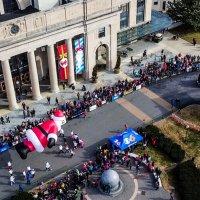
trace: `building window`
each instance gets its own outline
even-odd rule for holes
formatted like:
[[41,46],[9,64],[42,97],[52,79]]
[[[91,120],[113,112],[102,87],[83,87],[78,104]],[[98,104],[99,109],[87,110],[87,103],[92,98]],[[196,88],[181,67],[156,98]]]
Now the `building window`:
[[101,28],[100,27],[98,34],[99,39],[100,38],[105,37],[105,27]]
[[16,11],[19,10],[16,0],[3,0],[4,12],[7,13],[11,13]]
[[143,22],[144,21],[145,13],[145,0],[137,0],[137,23]]
[[121,11],[120,15],[120,29],[127,28],[129,25],[129,3],[126,4],[121,6],[122,13]]
[[158,1],[154,1],[154,5],[158,5]]

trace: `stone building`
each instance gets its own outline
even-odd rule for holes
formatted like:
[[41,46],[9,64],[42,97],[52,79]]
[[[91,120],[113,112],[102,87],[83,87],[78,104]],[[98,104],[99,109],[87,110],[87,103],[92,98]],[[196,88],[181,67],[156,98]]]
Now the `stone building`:
[[[31,90],[31,97],[36,100],[42,99],[41,90],[41,85],[48,83],[51,92],[59,92],[59,85],[63,82],[70,84],[75,83],[79,78],[90,79],[92,75],[92,70],[101,58],[105,60],[105,69],[112,70],[115,66],[117,58],[117,46],[126,43],[126,31],[150,22],[151,16],[152,0],[56,0],[0,0],[0,93],[6,93],[10,110],[18,108],[16,97],[22,93],[22,89],[27,85]],[[60,79],[60,68],[65,70],[64,74],[65,78]]]
[[174,2],[174,0],[152,0],[152,8],[155,10],[165,12],[168,10],[168,2]]

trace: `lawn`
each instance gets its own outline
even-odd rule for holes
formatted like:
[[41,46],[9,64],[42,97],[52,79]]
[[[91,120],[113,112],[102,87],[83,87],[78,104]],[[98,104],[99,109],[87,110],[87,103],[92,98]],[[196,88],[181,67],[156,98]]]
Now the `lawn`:
[[179,34],[181,38],[191,43],[192,43],[193,38],[195,38],[198,44],[200,44],[200,31],[195,31],[190,28],[186,27],[184,25],[180,26],[169,31],[172,33],[177,35],[178,34]]
[[166,119],[159,121],[161,122],[156,123],[156,125],[161,131],[164,134],[168,137],[170,138],[178,144],[180,144],[185,151],[187,152],[187,156],[191,158],[194,157],[198,157],[200,154],[200,134],[198,133],[185,128],[184,126],[178,125],[173,121],[169,118],[166,118]]
[[200,105],[196,104],[195,105],[191,105],[184,108],[177,112],[176,114],[183,119],[189,122],[191,122],[199,126],[200,126]]

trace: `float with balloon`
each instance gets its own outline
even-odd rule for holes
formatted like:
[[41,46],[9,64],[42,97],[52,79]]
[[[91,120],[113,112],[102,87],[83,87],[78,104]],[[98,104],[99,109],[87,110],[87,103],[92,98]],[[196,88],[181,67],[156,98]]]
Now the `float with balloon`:
[[61,130],[61,126],[65,124],[66,123],[66,119],[62,111],[60,110],[55,110],[50,120],[45,121],[37,126],[27,130],[25,139],[20,143],[15,146],[16,150],[22,159],[26,159],[28,153],[36,151],[37,152],[43,152],[46,147],[51,148],[56,144],[58,138],[58,134]]

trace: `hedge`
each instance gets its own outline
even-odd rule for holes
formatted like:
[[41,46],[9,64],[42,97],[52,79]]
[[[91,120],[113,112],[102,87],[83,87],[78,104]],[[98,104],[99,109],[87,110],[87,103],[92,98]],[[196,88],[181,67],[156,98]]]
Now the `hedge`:
[[200,198],[200,169],[196,167],[193,160],[189,160],[184,162],[183,162],[178,165],[175,170],[175,175],[177,183],[176,182],[177,188],[175,189],[177,189],[180,195],[182,200],[199,200]]
[[153,125],[148,125],[142,130],[143,134],[144,132],[147,133],[147,136],[150,140],[152,137],[156,137],[158,141],[158,148],[165,153],[173,160],[176,162],[181,162],[185,157],[185,152],[180,145],[176,144],[172,139],[167,137],[161,132],[160,132],[159,128]]
[[11,197],[11,200],[34,200],[34,199],[32,195],[33,194],[31,194],[27,192],[17,192],[17,194],[15,196]]

